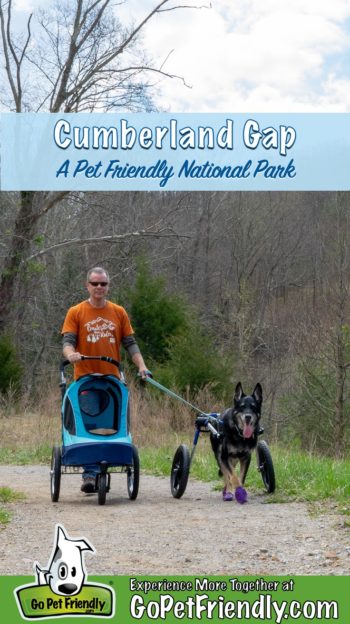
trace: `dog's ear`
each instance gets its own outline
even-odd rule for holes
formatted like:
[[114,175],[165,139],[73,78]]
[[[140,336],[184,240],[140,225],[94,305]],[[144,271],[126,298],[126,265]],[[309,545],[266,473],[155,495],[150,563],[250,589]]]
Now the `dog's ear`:
[[254,389],[253,394],[254,397],[258,404],[262,405],[263,398],[262,387],[260,383],[257,383]]
[[243,389],[241,383],[242,382],[238,382],[235,390],[234,399],[234,404],[236,405],[241,399],[244,395]]

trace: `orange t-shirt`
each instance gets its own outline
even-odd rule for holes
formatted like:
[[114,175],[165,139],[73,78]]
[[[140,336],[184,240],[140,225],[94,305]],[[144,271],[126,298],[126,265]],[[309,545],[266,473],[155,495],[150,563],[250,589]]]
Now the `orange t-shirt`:
[[[72,333],[77,336],[76,350],[83,355],[92,356],[107,356],[120,361],[120,347],[122,339],[134,333],[127,313],[123,307],[108,301],[103,308],[95,308],[87,301],[83,301],[68,310],[62,329],[62,334]],[[75,362],[74,369],[74,379],[79,378],[84,375],[93,373],[108,374],[119,376],[119,372],[114,365],[96,360]]]

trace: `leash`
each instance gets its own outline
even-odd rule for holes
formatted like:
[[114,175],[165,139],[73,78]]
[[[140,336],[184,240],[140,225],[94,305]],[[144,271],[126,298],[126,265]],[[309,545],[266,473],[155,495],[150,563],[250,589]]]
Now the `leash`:
[[149,383],[171,397],[177,399],[188,407],[194,410],[198,413],[204,416],[207,415],[201,409],[187,401],[187,400],[180,396],[153,379],[152,377],[146,376],[141,381]]
[[[142,378],[142,382],[147,382],[171,397],[177,399],[191,409],[197,412],[200,416],[197,417],[196,422],[197,427],[196,429],[191,456],[192,459],[202,426],[206,427],[214,436],[218,438],[220,437],[220,433],[217,428],[220,423],[218,417],[221,416],[217,413],[206,413],[196,406],[192,404],[182,397],[178,395],[155,380],[150,376],[148,375]],[[214,421],[216,426],[212,426]]]

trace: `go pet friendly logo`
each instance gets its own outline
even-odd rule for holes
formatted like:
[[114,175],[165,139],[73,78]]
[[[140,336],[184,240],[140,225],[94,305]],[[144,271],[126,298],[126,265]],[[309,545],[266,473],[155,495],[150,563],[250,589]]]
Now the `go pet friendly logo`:
[[113,617],[114,613],[115,596],[113,590],[106,585],[85,583],[87,577],[84,564],[83,552],[88,551],[95,553],[93,546],[84,538],[75,540],[69,538],[65,528],[61,525],[56,525],[55,541],[50,560],[46,569],[40,568],[38,562],[33,563],[36,576],[36,584],[22,586],[15,590],[15,595],[21,615],[24,619],[33,620],[55,617],[74,616]]

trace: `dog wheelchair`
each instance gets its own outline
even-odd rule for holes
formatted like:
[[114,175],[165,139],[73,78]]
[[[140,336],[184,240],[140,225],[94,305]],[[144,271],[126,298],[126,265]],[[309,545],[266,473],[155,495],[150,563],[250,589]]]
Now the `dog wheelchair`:
[[[172,463],[170,477],[170,484],[172,496],[177,499],[181,498],[186,489],[191,465],[197,445],[199,437],[202,432],[209,433],[218,438],[222,435],[221,413],[205,413],[196,406],[167,388],[158,382],[151,376],[148,376],[141,381],[150,384],[171,397],[179,401],[198,414],[195,421],[195,429],[191,453],[187,445],[181,444],[176,450]],[[261,475],[267,493],[274,493],[276,485],[275,473],[271,454],[266,440],[258,440],[255,450],[257,459],[257,468]],[[243,486],[251,461],[251,454],[245,468],[245,472],[242,476],[242,484]],[[263,428],[259,425],[258,436],[265,432]]]
[[[195,428],[191,453],[186,444],[182,444],[176,449],[171,468],[170,475],[170,486],[171,492],[174,498],[181,498],[186,489],[191,465],[196,449],[199,437],[202,432],[209,433],[218,438],[222,437],[222,427],[221,414],[214,412],[206,414],[198,407],[156,381],[151,375],[144,378],[141,382],[150,384],[162,392],[179,401],[198,414],[195,421]],[[256,447],[257,468],[260,473],[267,493],[272,494],[276,488],[276,483],[275,472],[269,447],[265,440],[258,440]],[[251,461],[251,455],[249,455],[249,459],[246,465],[245,470],[241,480],[243,486]],[[259,425],[258,436],[264,433],[264,429]]]
[[70,364],[68,360],[63,361],[60,367],[60,385],[62,398],[61,415],[61,445],[55,444],[52,450],[50,477],[51,500],[56,503],[59,499],[62,474],[80,474],[90,468],[96,474],[94,493],[98,493],[98,505],[105,505],[106,493],[110,490],[111,472],[125,473],[127,477],[127,489],[130,500],[135,500],[138,496],[140,465],[138,451],[133,444],[129,428],[129,394],[119,362],[109,357],[82,356],[83,360],[92,359],[105,361],[117,367],[120,372],[120,379],[112,375],[86,375],[73,382],[67,387],[65,368]]
[[[190,453],[188,445],[182,444],[176,450],[172,463],[170,480],[171,492],[174,498],[181,498],[186,489],[191,465],[201,432],[210,433],[216,437],[221,437],[220,426],[220,413],[211,413],[209,414],[201,414],[196,417],[195,424],[195,429],[192,448]],[[265,489],[267,493],[274,493],[276,485],[274,467],[270,451],[266,440],[258,440],[256,448],[257,468],[261,474]],[[244,474],[242,477],[242,485],[244,484],[251,460],[251,455]],[[262,434],[264,430],[260,427],[258,435]]]

